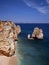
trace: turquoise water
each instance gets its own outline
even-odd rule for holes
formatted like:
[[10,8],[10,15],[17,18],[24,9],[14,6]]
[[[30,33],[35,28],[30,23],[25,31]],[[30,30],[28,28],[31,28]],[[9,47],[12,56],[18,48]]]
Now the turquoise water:
[[[20,58],[20,64],[18,65],[49,65],[49,36],[48,38],[49,34],[49,24],[20,24],[20,25],[22,29],[22,31],[18,38],[18,44],[17,42],[18,46],[18,51],[21,57]],[[34,28],[35,27],[37,26],[43,29],[44,37],[44,39],[42,40],[31,40],[31,41],[27,39],[27,34],[30,33],[31,34]]]

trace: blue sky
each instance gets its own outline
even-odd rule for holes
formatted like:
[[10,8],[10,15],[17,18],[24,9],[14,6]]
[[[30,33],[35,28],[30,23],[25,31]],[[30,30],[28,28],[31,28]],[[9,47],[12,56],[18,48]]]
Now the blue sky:
[[13,22],[20,23],[49,23],[49,0],[0,0],[0,20],[15,21]]

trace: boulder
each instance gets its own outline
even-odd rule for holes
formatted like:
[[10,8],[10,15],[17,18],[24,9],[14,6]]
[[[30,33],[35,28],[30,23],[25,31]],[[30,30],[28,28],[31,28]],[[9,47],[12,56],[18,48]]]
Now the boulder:
[[17,41],[17,37],[19,33],[20,35],[21,30],[20,26],[16,26],[13,22],[9,21],[11,22],[0,21],[0,54],[7,56],[10,56],[14,55],[16,49],[15,46],[15,42]]

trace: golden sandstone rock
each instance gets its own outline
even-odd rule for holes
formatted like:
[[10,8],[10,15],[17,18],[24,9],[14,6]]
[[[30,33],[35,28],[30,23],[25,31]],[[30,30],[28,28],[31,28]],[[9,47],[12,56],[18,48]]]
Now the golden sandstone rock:
[[43,30],[38,28],[39,27],[35,27],[33,33],[32,32],[32,37],[29,36],[31,35],[28,35],[28,39],[43,39]]
[[13,22],[9,21],[11,22],[0,21],[0,54],[2,54],[6,56],[10,56],[14,55],[15,51],[15,45],[17,38],[18,35],[21,31],[21,27],[18,25],[17,27]]
[[33,38],[42,39],[43,39],[43,30],[38,28],[37,26],[36,29],[35,27],[32,35]]

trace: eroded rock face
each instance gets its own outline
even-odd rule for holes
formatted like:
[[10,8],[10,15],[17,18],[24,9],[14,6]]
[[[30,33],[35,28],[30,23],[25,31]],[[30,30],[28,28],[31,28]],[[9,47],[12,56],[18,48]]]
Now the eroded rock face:
[[32,37],[35,38],[39,39],[43,39],[43,30],[38,28],[37,26],[35,29],[34,27],[34,30],[32,34]]
[[17,40],[18,33],[19,35],[21,31],[21,27],[20,26],[16,26],[13,22],[10,22],[0,21],[0,54],[2,54],[6,56],[10,56],[14,55],[15,51],[15,43]]
[[34,28],[32,35],[32,36],[31,38],[29,33],[28,35],[28,39],[32,40],[37,39],[43,39],[43,30],[38,28],[37,26],[36,28]]

